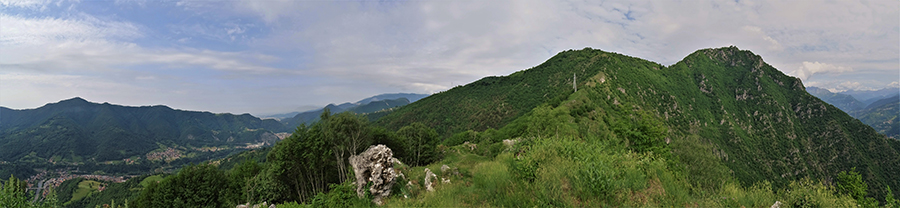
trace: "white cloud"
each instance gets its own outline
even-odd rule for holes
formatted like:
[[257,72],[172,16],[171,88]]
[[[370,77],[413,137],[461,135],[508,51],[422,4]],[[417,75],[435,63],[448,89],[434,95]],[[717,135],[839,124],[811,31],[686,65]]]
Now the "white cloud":
[[150,64],[161,64],[170,68],[202,67],[226,72],[252,74],[283,73],[284,70],[251,63],[251,61],[271,60],[275,58],[266,55],[191,49],[147,49],[131,43],[120,43],[101,40],[92,40],[90,41],[66,41],[22,47],[10,47],[0,48],[0,54],[4,54],[0,59],[0,66],[10,70],[41,71],[55,71],[69,73],[75,72],[96,71],[114,72],[135,66]]
[[771,37],[767,35],[763,32],[761,28],[753,26],[744,26],[743,29],[748,32],[754,33],[760,36],[763,40],[767,41],[771,44],[768,48],[769,50],[776,51],[782,50],[783,48],[779,42]]
[[202,67],[234,73],[264,74],[282,72],[282,70],[263,65],[279,58],[256,53],[223,52],[199,49],[182,48],[178,49],[168,48],[149,49],[124,40],[136,39],[143,36],[137,26],[128,22],[103,21],[88,15],[81,15],[76,19],[52,18],[29,18],[0,14],[3,24],[3,30],[0,30],[0,51],[0,66],[12,70],[65,71],[120,70],[124,67],[147,64],[161,64],[171,67]]
[[843,82],[839,84],[834,88],[829,90],[833,92],[842,92],[850,90],[862,91],[875,90],[874,88],[864,86],[864,85],[860,84],[860,82],[854,82],[846,81],[848,82]]
[[[896,30],[897,2],[828,2],[670,1],[583,2],[579,1],[491,1],[469,2],[439,1],[385,2],[342,2],[260,1],[244,0],[231,5],[237,13],[254,15],[274,29],[269,36],[258,39],[259,47],[312,52],[309,63],[303,63],[305,69],[336,78],[379,82],[384,85],[429,92],[442,87],[449,88],[451,83],[467,83],[484,76],[506,74],[534,66],[562,50],[589,47],[631,55],[671,65],[696,49],[734,45],[760,54],[771,64],[784,71],[792,72],[805,80],[817,73],[863,72],[894,73],[900,53],[900,38]],[[807,60],[830,60],[827,64]]]
[[14,7],[33,8],[39,8],[49,3],[51,1],[47,0],[0,0],[0,6],[7,7]]
[[900,88],[900,82],[896,81],[894,82],[892,82],[887,85],[886,88]]
[[812,75],[817,74],[834,74],[854,71],[852,68],[817,62],[810,62],[804,61],[798,69],[793,72],[793,74],[802,80],[808,80]]
[[3,23],[3,30],[0,30],[0,45],[6,46],[29,45],[37,45],[51,43],[60,41],[79,40],[88,40],[114,38],[136,38],[142,36],[136,26],[126,22],[102,21],[87,15],[81,15],[81,19],[43,18],[26,18],[18,16],[12,16],[0,13],[0,19]]

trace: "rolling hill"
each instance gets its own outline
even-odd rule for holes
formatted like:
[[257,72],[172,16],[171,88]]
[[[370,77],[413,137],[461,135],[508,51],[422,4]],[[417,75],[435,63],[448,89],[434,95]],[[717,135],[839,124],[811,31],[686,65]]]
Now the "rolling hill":
[[204,147],[217,149],[242,147],[249,144],[264,143],[272,144],[280,139],[277,133],[291,130],[272,118],[263,120],[247,114],[237,115],[177,110],[164,106],[151,106],[133,107],[89,102],[77,97],[55,103],[51,103],[35,109],[16,110],[0,107],[0,160],[10,162],[35,163],[94,163],[127,159],[150,158],[152,152],[177,147],[174,152],[194,150],[205,153]]

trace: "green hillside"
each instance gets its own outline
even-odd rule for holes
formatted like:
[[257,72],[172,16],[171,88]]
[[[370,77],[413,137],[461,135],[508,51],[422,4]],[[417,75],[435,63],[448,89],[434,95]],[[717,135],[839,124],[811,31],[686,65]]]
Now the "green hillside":
[[[434,127],[438,133],[445,136],[457,132],[469,130],[481,131],[491,128],[499,128],[541,104],[548,103],[555,105],[564,100],[572,90],[573,76],[577,76],[580,80],[586,80],[595,75],[602,69],[611,68],[618,68],[622,61],[634,58],[597,51],[596,56],[584,56],[571,51],[559,54],[538,66],[502,77],[486,77],[472,83],[429,96],[396,111],[381,119],[376,123],[395,129],[413,122],[421,122]],[[654,64],[658,69],[662,65]]]
[[[216,152],[203,148],[230,149],[252,143],[273,143],[280,139],[273,133],[290,131],[284,125],[272,119],[262,120],[247,114],[239,115],[175,110],[165,106],[130,107],[117,105],[92,103],[79,98],[74,98],[46,105],[36,109],[16,110],[0,107],[0,161],[27,164],[73,164],[96,163],[129,159],[165,160],[176,159],[170,155],[164,155],[166,151],[178,152],[183,157],[191,157],[191,152],[206,153]],[[153,156],[152,152],[159,152],[158,158]]]
[[350,111],[359,114],[372,113],[387,109],[395,108],[399,107],[404,106],[410,103],[409,99],[403,98],[399,98],[397,99],[393,99],[374,101],[370,102],[366,104],[355,107],[349,110]]
[[[666,139],[674,143],[692,136],[712,145],[717,157],[728,167],[735,178],[746,185],[766,180],[773,182],[777,187],[783,187],[791,181],[806,177],[831,180],[840,172],[856,166],[869,183],[875,196],[883,196],[885,186],[900,187],[900,182],[893,173],[900,172],[900,144],[895,140],[886,140],[871,128],[836,108],[807,93],[799,79],[787,76],[764,62],[758,55],[732,47],[696,51],[672,66],[666,67],[641,59],[590,49],[562,52],[539,66],[504,77],[488,77],[470,84],[433,95],[402,108],[377,122],[392,128],[413,122],[421,122],[433,125],[443,136],[466,130],[482,131],[489,128],[498,128],[508,124],[513,125],[499,131],[506,137],[521,135],[527,122],[510,122],[541,104],[545,103],[552,107],[573,102],[612,103],[611,106],[574,106],[570,115],[578,120],[594,112],[611,111],[616,103],[630,103],[630,109],[644,111],[663,121],[670,131]],[[598,90],[598,94],[585,100],[565,100],[573,93],[572,74],[578,75],[578,90]],[[691,150],[674,148],[675,155],[688,154]]]

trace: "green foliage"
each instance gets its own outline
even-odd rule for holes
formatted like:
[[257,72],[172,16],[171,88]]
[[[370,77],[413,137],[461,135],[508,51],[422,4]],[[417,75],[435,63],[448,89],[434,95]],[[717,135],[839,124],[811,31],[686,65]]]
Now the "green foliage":
[[893,208],[900,207],[900,200],[898,200],[895,198],[893,193],[890,187],[887,187],[887,193],[885,197],[884,202],[885,202],[884,207],[889,207]]
[[239,191],[232,184],[225,172],[220,170],[214,166],[205,164],[184,167],[178,174],[167,177],[158,183],[151,183],[131,205],[135,207],[221,207],[232,206],[239,203],[237,201],[239,194],[235,191]]
[[345,112],[333,115],[326,109],[322,115],[319,123],[322,127],[323,138],[329,143],[328,145],[332,148],[340,181],[350,180],[348,158],[362,151],[372,143],[368,121],[366,118],[347,112]]
[[31,194],[26,191],[26,183],[11,175],[10,177],[6,182],[0,181],[0,199],[0,207],[21,208],[45,208],[58,207],[57,197],[53,192],[42,201],[34,202]]
[[404,127],[397,131],[397,135],[401,138],[402,143],[405,144],[403,149],[408,155],[406,158],[400,157],[401,161],[406,161],[408,164],[416,166],[428,164],[436,160],[439,156],[435,150],[436,146],[438,143],[438,136],[435,130],[421,123],[416,122]]
[[73,193],[79,188],[78,186],[81,181],[86,180],[83,178],[75,178],[73,179],[67,180],[62,183],[56,188],[58,200],[64,203],[69,202],[73,197]]
[[787,189],[782,194],[787,199],[782,203],[794,207],[856,207],[855,201],[851,198],[843,196],[836,196],[833,189],[820,183],[814,182],[807,178],[805,178],[800,180],[791,182]]
[[262,200],[270,200],[270,202],[297,201],[305,202],[309,200],[317,193],[327,191],[327,184],[338,182],[339,178],[334,177],[337,171],[334,150],[324,135],[325,128],[320,122],[311,127],[299,126],[292,135],[275,145],[267,157],[267,169],[250,181],[247,187],[259,187],[256,189],[275,189],[270,191],[257,191],[260,197],[264,197],[267,192],[271,198],[252,199],[251,201]]
[[101,182],[90,180],[81,180],[77,185],[77,187],[75,191],[71,194],[71,198],[70,201],[77,201],[88,196],[88,195],[93,193],[97,191],[102,184]]
[[634,118],[630,119],[620,120],[613,125],[613,129],[616,135],[617,135],[624,139],[626,144],[631,150],[639,152],[651,152],[657,155],[669,155],[669,149],[665,142],[667,128],[659,120],[642,111]]
[[357,196],[356,191],[356,186],[350,182],[347,181],[339,184],[330,184],[330,191],[319,193],[311,200],[311,207],[335,208],[354,207],[374,207],[374,203],[371,202],[371,196],[362,199]]
[[707,195],[712,194],[711,190],[717,190],[726,183],[731,176],[727,167],[723,165],[719,158],[714,153],[718,151],[707,141],[703,141],[698,136],[693,135],[682,138],[674,139],[673,145],[676,152],[674,154],[678,155],[678,166],[673,168],[683,170],[685,176],[692,186],[697,195]]
[[867,197],[868,188],[868,184],[863,180],[861,175],[857,172],[855,167],[848,171],[843,171],[839,173],[837,179],[838,183],[837,186],[837,192],[841,194],[850,196],[851,198],[856,199],[856,202],[862,206],[867,207],[874,207],[878,205],[874,198]]

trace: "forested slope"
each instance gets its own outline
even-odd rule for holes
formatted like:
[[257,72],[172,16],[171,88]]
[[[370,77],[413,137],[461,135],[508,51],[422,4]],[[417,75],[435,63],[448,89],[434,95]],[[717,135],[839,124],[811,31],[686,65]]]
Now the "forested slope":
[[[900,143],[885,138],[869,127],[836,108],[807,93],[799,79],[787,76],[764,62],[758,55],[732,47],[699,50],[672,66],[666,67],[646,60],[590,49],[562,52],[539,66],[504,77],[488,77],[470,84],[433,95],[386,116],[378,122],[392,128],[410,122],[422,122],[433,125],[443,136],[470,129],[478,131],[503,126],[542,103],[554,106],[574,100],[563,101],[574,92],[571,84],[573,74],[577,75],[578,89],[599,88],[600,94],[588,99],[592,102],[629,103],[633,109],[647,112],[660,119],[671,129],[666,139],[671,142],[697,136],[697,141],[712,144],[716,155],[730,170],[732,175],[746,185],[768,179],[780,188],[791,181],[806,177],[828,180],[835,178],[838,172],[857,167],[873,190],[874,196],[883,196],[885,186],[900,187],[900,183],[895,173],[900,172]],[[598,106],[582,106],[570,112],[576,119],[584,116],[585,112],[610,111],[610,107]],[[525,125],[513,122],[509,130],[500,130],[508,135],[517,135]],[[675,155],[684,154],[692,150],[674,148]]]
[[92,161],[99,162],[141,156],[161,146],[188,146],[200,148],[206,146],[234,146],[249,143],[266,142],[273,143],[279,139],[273,133],[290,131],[284,125],[273,119],[262,120],[248,114],[238,115],[176,110],[165,106],[130,107],[117,105],[92,103],[78,97],[49,104],[36,109],[16,110],[0,107],[0,161],[45,162],[51,159],[55,162],[69,162],[76,163]]

